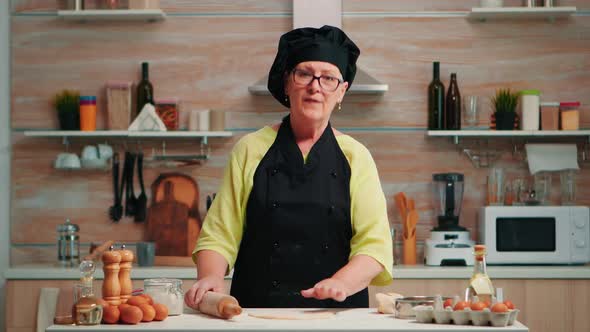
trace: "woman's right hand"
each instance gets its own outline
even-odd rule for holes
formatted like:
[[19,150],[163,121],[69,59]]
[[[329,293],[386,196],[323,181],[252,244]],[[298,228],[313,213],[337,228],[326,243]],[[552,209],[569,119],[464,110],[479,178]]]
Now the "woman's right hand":
[[197,310],[200,303],[204,295],[208,291],[223,292],[225,286],[223,277],[217,276],[207,276],[202,279],[198,280],[185,294],[184,299],[186,305],[191,308]]

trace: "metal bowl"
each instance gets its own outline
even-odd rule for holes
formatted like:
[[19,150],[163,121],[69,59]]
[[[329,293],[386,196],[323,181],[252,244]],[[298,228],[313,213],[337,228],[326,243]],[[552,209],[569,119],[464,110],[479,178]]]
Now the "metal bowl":
[[[415,313],[413,309],[416,306],[421,305],[430,306],[434,306],[435,296],[413,296],[409,297],[405,297],[396,299],[395,306],[395,318],[410,319],[415,318]],[[451,297],[442,297],[443,302]]]

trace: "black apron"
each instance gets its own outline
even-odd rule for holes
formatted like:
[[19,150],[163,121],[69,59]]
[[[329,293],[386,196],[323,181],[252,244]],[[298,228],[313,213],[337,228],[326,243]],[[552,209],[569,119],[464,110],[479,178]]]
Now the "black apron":
[[339,146],[329,124],[318,141],[313,146],[305,162],[293,135],[288,115],[283,120],[275,140],[261,161],[255,172],[252,190],[247,203],[245,227],[232,279],[231,293],[243,307],[279,307],[322,308],[368,307],[368,288],[348,297],[345,301],[306,299],[299,292],[314,286],[317,282],[330,277],[348,263],[352,233],[350,210],[350,167],[346,158]]

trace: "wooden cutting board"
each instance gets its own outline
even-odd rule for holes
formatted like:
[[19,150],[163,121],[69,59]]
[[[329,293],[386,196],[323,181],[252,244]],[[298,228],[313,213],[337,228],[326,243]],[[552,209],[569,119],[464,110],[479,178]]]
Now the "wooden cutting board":
[[174,193],[174,183],[171,181],[163,181],[164,194],[161,200],[151,204],[148,210],[147,234],[148,240],[156,242],[156,256],[190,256],[197,240],[200,229],[199,223],[193,218],[189,218],[189,208],[187,204],[176,200]]
[[183,173],[172,172],[168,173],[161,173],[151,186],[152,198],[151,205],[164,199],[165,193],[165,189],[164,182],[168,181],[173,183],[173,195],[176,200],[186,204],[189,208],[189,215],[196,220],[201,227],[201,220],[199,210],[199,188],[197,182],[190,176]]

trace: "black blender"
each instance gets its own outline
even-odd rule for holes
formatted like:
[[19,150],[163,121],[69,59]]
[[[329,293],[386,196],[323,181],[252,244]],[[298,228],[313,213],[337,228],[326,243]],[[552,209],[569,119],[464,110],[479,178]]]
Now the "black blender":
[[445,265],[473,265],[473,257],[472,250],[474,242],[470,240],[469,231],[465,228],[459,225],[459,219],[464,189],[464,175],[459,173],[439,173],[433,175],[433,193],[434,207],[437,215],[438,225],[431,230],[431,238],[426,240],[425,247],[425,264],[438,266]]

